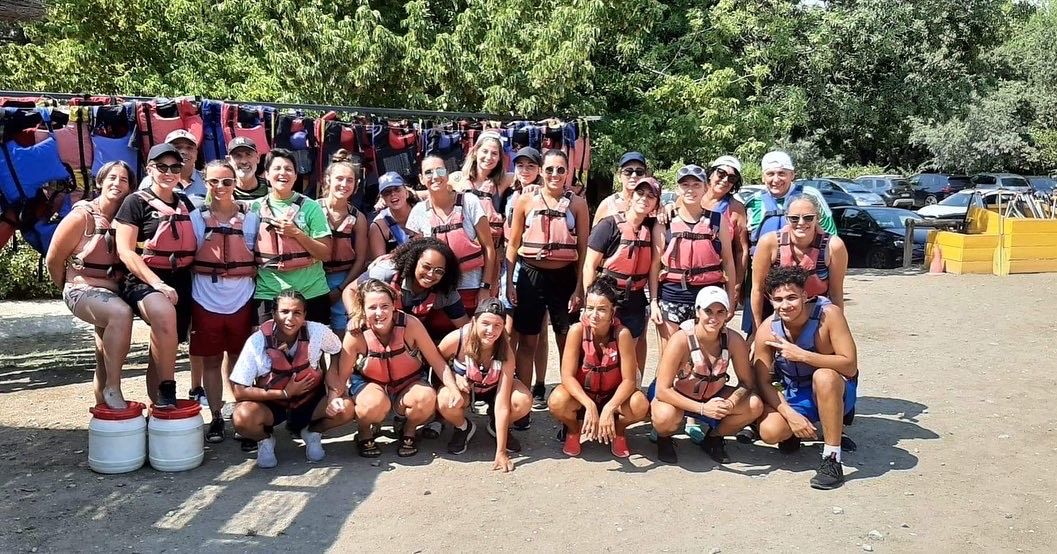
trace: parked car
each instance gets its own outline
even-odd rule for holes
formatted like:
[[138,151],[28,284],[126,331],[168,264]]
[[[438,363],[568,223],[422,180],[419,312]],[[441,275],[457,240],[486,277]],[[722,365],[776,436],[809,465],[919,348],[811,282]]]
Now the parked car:
[[759,192],[766,190],[766,187],[759,185],[743,185],[734,196],[744,204],[747,204],[750,199]]
[[[878,269],[896,267],[903,263],[906,229],[908,220],[924,221],[921,217],[911,211],[899,208],[879,207],[842,207],[834,210],[834,219],[838,229],[838,234],[845,243],[848,251],[850,267],[866,267]],[[928,229],[922,228],[913,231],[912,263],[923,262]]]
[[970,189],[961,191],[944,199],[937,204],[927,206],[917,211],[918,215],[926,218],[949,219],[963,219],[971,206],[983,208],[1010,202],[1018,193],[1011,191],[998,189],[988,190],[976,190]]
[[857,183],[872,190],[881,196],[888,207],[919,208],[925,206],[926,193],[921,190],[916,190],[905,177],[895,175],[868,175],[855,178]]
[[818,189],[825,197],[827,193],[834,191],[846,193],[852,197],[855,205],[866,206],[884,206],[885,203],[882,197],[871,191],[862,187],[854,181],[848,179],[827,177],[819,178],[797,180],[798,183]]
[[908,178],[912,187],[916,190],[922,191],[924,205],[932,205],[959,191],[974,187],[969,176],[938,173],[920,173]]
[[1008,173],[981,173],[973,176],[972,179],[976,189],[986,190],[987,189],[1006,189],[1024,193],[1031,192],[1031,186],[1029,181],[1024,177],[1019,175]]
[[896,175],[863,175],[853,179],[856,183],[865,188],[880,195],[894,186],[894,181],[901,180],[905,180],[902,176]]
[[1032,189],[1035,193],[1052,194],[1057,186],[1057,180],[1049,176],[1027,176]]

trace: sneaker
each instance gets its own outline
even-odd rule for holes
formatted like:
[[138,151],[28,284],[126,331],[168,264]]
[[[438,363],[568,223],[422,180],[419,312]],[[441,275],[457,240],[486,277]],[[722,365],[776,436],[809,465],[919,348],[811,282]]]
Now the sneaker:
[[264,469],[275,468],[277,464],[277,459],[275,455],[275,441],[274,437],[270,436],[257,442],[257,467]]
[[563,443],[565,439],[567,432],[565,425],[559,425],[559,428],[555,438],[559,443]]
[[428,439],[434,439],[439,438],[443,430],[443,425],[439,420],[435,420],[424,425],[420,432],[422,437]]
[[752,444],[758,440],[758,434],[756,430],[753,426],[749,426],[738,432],[735,437],[737,441],[742,444]]
[[810,482],[810,486],[815,489],[825,490],[829,490],[837,488],[843,484],[844,480],[843,468],[841,463],[837,461],[836,454],[832,454],[828,457],[823,459],[815,475]]
[[703,445],[706,435],[705,430],[691,418],[687,418],[687,422],[685,426],[685,432],[690,439],[694,444]]
[[224,404],[221,410],[221,417],[227,421],[231,421],[233,417],[233,413],[235,408],[236,402],[228,402]]
[[672,437],[666,437],[658,436],[657,441],[657,451],[659,460],[666,463],[674,464],[678,462],[678,459]]
[[306,449],[306,459],[310,462],[321,462],[325,457],[325,452],[321,444],[322,435],[318,432],[311,432],[306,427],[300,431],[300,438],[304,441]]
[[719,464],[724,464],[730,461],[729,457],[725,450],[725,442],[724,437],[708,435],[700,446],[712,460]]
[[546,391],[545,384],[541,382],[536,382],[532,388],[533,404],[532,408],[535,410],[543,410],[547,408],[546,397],[545,399]]
[[177,402],[176,393],[176,382],[173,380],[167,380],[160,383],[158,387],[158,400],[155,404],[155,408],[167,409],[174,408]]
[[202,406],[208,408],[208,402],[207,397],[205,391],[203,387],[199,386],[194,388],[189,391],[189,399],[198,402]]
[[104,402],[109,408],[117,410],[124,409],[128,407],[127,403],[123,397],[120,388],[105,387],[102,394]]
[[467,423],[465,429],[453,428],[453,433],[448,445],[448,452],[455,455],[461,454],[466,451],[470,440],[476,432],[476,426],[472,420],[466,419]]
[[224,421],[222,418],[214,416],[209,425],[206,435],[206,442],[214,444],[223,442],[224,438]]
[[849,452],[853,452],[857,451],[857,444],[849,437],[845,434],[842,434],[841,443],[841,447],[842,451]]
[[778,447],[779,451],[785,454],[790,454],[799,450],[801,446],[801,440],[795,436],[793,436],[788,439],[779,442]]
[[649,434],[648,433],[648,438],[650,442],[656,444],[658,441],[658,435],[655,429],[651,428]]
[[525,416],[518,420],[513,423],[513,429],[519,431],[525,431],[531,429],[531,414],[526,414]]
[[[512,434],[508,433],[505,451],[513,453],[520,452],[522,448],[521,444],[517,438]],[[496,438],[495,420],[490,417],[485,429],[491,437]]]
[[562,450],[565,454],[571,457],[579,456],[582,450],[580,441],[581,437],[579,433],[567,433]]
[[613,440],[611,444],[611,453],[618,458],[626,458],[630,456],[630,451],[628,447],[626,437],[618,435]]

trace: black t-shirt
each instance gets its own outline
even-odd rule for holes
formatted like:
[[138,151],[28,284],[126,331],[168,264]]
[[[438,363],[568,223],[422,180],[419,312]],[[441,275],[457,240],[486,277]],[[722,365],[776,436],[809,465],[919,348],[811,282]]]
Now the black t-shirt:
[[[603,253],[603,259],[608,258],[614,254],[619,246],[621,231],[617,224],[614,216],[606,216],[592,230],[588,242],[588,248]],[[647,217],[643,223],[644,227],[651,229],[656,222],[656,217]]]
[[[157,211],[138,193],[132,193],[125,198],[115,216],[115,221],[135,226],[139,229],[136,242],[144,242],[155,235],[160,221]],[[175,192],[173,203],[165,203],[174,209],[180,201],[184,202],[189,212],[194,210],[193,204],[183,193]],[[151,190],[147,189],[141,192],[156,198],[158,197]]]

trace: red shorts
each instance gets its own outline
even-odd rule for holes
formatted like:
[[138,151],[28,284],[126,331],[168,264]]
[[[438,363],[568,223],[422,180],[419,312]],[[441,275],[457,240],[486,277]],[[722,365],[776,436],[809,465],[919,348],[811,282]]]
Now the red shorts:
[[256,315],[252,300],[233,314],[219,314],[208,311],[195,301],[192,306],[192,319],[189,350],[191,356],[219,356],[226,352],[237,357],[256,325]]
[[[442,338],[452,331],[456,328],[449,317],[440,309],[433,309],[422,319],[431,337],[437,339]],[[458,291],[466,312],[467,317],[472,318],[477,304],[478,289],[467,289]]]

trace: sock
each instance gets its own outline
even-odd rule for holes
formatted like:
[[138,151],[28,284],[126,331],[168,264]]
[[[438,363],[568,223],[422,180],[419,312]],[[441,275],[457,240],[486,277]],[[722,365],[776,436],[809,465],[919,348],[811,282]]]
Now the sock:
[[841,461],[841,446],[836,446],[824,445],[822,455],[823,459],[828,458],[831,454],[835,454],[837,462],[840,463]]
[[460,426],[455,427],[459,430],[466,430],[468,426],[468,420],[464,419],[464,423]]

